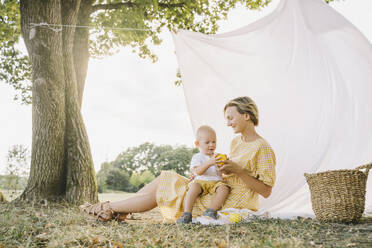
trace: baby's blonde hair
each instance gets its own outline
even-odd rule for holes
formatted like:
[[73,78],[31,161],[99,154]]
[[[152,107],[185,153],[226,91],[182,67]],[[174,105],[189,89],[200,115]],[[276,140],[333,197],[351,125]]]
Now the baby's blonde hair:
[[258,126],[259,122],[259,117],[257,105],[255,103],[250,97],[246,96],[242,97],[239,97],[232,100],[227,103],[224,108],[224,113],[228,107],[230,107],[235,106],[240,114],[249,114],[251,122],[252,121],[254,125],[254,126]]
[[199,127],[196,132],[196,140],[199,140],[201,135],[201,133],[206,132],[211,132],[215,134],[216,134],[215,130],[211,127],[207,125],[203,125]]

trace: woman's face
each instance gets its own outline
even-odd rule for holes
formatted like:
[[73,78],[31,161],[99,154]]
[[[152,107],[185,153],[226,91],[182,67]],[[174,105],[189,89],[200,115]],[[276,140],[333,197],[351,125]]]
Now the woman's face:
[[235,106],[230,106],[232,107],[227,107],[225,113],[225,118],[227,122],[227,126],[231,126],[233,129],[235,134],[236,133],[240,133],[244,131],[247,126],[249,119],[250,119],[248,114],[241,114],[237,111],[237,107]]

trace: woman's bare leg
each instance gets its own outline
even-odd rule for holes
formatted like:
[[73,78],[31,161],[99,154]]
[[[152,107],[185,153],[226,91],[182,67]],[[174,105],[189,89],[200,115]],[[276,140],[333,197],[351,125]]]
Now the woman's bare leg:
[[154,180],[147,184],[138,191],[137,193],[141,193],[139,194],[145,193],[152,192],[152,190],[155,186],[156,189],[158,184],[159,178],[160,177],[156,177]]
[[150,183],[145,186],[139,191],[136,193],[140,193],[139,194],[125,200],[110,203],[110,206],[112,210],[118,213],[135,213],[147,211],[152,209],[156,207],[157,205],[156,198],[156,194],[158,183],[159,178],[156,178]]

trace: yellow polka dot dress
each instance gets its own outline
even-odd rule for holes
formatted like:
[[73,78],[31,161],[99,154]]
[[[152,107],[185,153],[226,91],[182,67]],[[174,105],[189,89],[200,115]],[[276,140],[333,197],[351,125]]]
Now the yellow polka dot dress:
[[[271,147],[264,139],[260,138],[251,142],[247,142],[243,141],[241,136],[236,136],[231,143],[229,159],[246,169],[250,175],[270,186],[274,186],[276,176],[275,171],[276,157]],[[163,171],[160,176],[156,197],[158,206],[164,218],[172,220],[178,219],[182,214],[184,201],[189,181],[188,179],[171,171]],[[231,175],[226,177],[227,184],[231,187],[231,191],[223,207],[223,208],[247,208],[257,212],[259,205],[258,198],[258,194],[246,186],[242,180],[236,175]],[[193,216],[201,215],[208,207],[213,197],[210,193],[201,197],[198,197],[193,209]]]

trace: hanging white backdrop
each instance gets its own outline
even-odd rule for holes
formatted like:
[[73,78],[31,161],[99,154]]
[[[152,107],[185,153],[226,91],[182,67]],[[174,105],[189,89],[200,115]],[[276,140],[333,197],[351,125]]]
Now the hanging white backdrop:
[[[303,174],[335,169],[350,169],[372,161],[372,46],[364,36],[348,21],[321,0],[282,0],[276,10],[269,15],[236,31],[215,35],[207,35],[181,30],[173,35],[178,60],[181,72],[187,106],[194,131],[199,125],[208,124],[216,129],[218,138],[218,151],[228,153],[229,145],[233,137],[232,129],[226,127],[223,115],[223,108],[227,101],[238,96],[250,96],[256,101],[260,114],[260,124],[257,130],[272,146],[277,156],[277,182],[269,199],[261,199],[261,207],[272,212],[305,213],[312,213],[309,192]],[[372,187],[369,179],[366,204],[368,211],[372,210]]]

